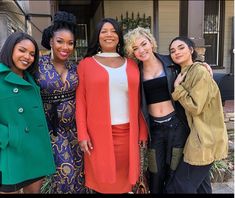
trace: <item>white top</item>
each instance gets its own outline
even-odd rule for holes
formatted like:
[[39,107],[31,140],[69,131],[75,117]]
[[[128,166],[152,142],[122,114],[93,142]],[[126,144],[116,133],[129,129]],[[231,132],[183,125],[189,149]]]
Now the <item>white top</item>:
[[117,68],[113,68],[108,66],[106,66],[96,60],[95,61],[100,65],[108,72],[109,78],[109,90],[111,118],[111,124],[114,125],[128,123],[129,121],[129,115],[128,94],[128,84],[126,70],[126,68],[127,62],[125,58],[125,63],[121,66]]

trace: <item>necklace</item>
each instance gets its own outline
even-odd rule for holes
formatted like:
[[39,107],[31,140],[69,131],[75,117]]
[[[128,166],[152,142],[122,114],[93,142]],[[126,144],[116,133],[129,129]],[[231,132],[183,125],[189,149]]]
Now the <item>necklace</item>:
[[95,54],[100,57],[120,57],[120,55],[118,53],[114,52],[104,52],[100,53]]

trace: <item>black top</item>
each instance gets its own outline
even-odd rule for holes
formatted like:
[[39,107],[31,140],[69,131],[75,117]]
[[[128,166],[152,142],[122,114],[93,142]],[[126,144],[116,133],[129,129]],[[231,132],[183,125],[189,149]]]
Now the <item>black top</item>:
[[165,76],[157,78],[156,78],[149,80],[143,82],[144,89],[145,93],[146,101],[148,105],[151,104],[160,102],[170,100],[170,97],[167,84],[167,77]]
[[[174,89],[174,82],[177,76],[180,71],[180,66],[173,63],[169,55],[164,55],[156,53],[154,55],[156,56],[158,60],[160,60],[163,65],[163,68],[166,75],[167,81],[168,92],[170,96]],[[141,103],[141,110],[143,114],[148,127],[149,141],[148,147],[151,147],[151,143],[150,126],[150,122],[148,108],[146,99],[145,95],[143,73],[143,62],[139,62],[138,67],[139,65],[140,75],[140,83]],[[182,122],[186,127],[189,134],[190,130],[188,126],[187,120],[184,109],[178,101],[175,101],[170,97],[177,116]]]

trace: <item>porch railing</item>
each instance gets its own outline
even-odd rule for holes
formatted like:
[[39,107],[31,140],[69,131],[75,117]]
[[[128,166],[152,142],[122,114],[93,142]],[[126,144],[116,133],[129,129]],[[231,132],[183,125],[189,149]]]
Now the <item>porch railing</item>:
[[122,13],[119,20],[117,16],[116,19],[119,23],[121,26],[123,30],[123,34],[124,34],[129,30],[133,29],[139,26],[144,28],[148,28],[151,29],[151,16],[146,17],[146,16],[147,15],[143,14],[142,18],[138,12],[136,16],[133,15],[135,15],[132,11],[130,18],[128,13],[127,11],[125,16],[124,17]]

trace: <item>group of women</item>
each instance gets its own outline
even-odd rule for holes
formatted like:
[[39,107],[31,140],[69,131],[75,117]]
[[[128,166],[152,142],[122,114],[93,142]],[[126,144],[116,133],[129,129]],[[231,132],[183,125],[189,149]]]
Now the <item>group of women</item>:
[[84,59],[77,65],[69,60],[75,46],[76,32],[76,17],[68,12],[57,12],[54,18],[53,24],[44,30],[41,43],[46,49],[51,50],[50,55],[39,56],[37,44],[32,37],[24,33],[13,33],[6,41],[2,48],[0,55],[0,106],[4,113],[0,115],[0,170],[2,174],[2,184],[0,188],[1,193],[18,193],[21,188],[26,193],[39,193],[45,176],[49,182],[50,193],[86,193],[90,192],[101,193],[129,193],[139,179],[140,167],[139,144],[148,145],[148,165],[150,193],[211,193],[209,171],[213,161],[227,157],[227,135],[223,118],[223,113],[219,90],[209,73],[208,68],[195,60],[196,54],[193,41],[184,37],[176,37],[169,46],[169,55],[163,55],[156,53],[156,42],[149,30],[139,27],[130,31],[123,37],[121,29],[117,21],[111,18],[105,18],[98,23]]

